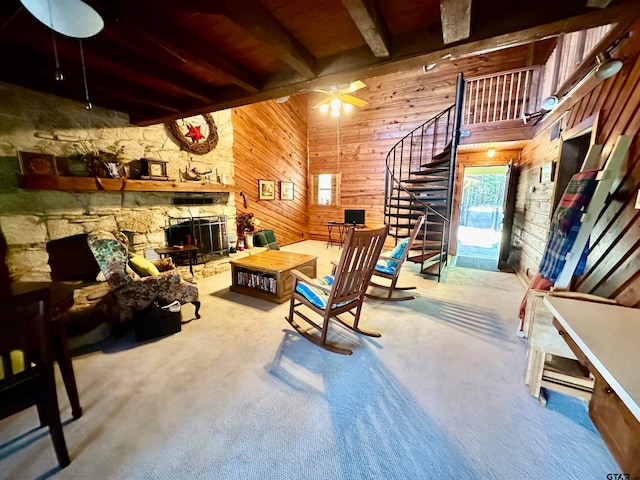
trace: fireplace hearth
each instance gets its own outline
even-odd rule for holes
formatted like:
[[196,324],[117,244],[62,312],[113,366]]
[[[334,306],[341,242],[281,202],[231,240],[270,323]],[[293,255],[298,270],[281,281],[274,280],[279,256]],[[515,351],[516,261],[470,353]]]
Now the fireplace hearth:
[[198,247],[197,263],[201,263],[229,256],[229,247],[225,215],[214,215],[210,216],[205,216],[185,218],[168,217],[168,226],[165,230],[167,246],[186,245],[192,244]]

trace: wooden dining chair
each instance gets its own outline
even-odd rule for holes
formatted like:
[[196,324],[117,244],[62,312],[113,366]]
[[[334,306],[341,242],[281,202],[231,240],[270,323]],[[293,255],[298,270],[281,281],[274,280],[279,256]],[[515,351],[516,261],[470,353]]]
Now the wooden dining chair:
[[63,432],[59,411],[53,365],[49,289],[43,289],[5,298],[0,300],[0,370],[0,419],[6,418],[32,406],[37,406],[41,426],[48,426],[59,464],[63,468],[70,464],[70,460]]
[[372,279],[369,284],[370,286],[386,290],[387,294],[383,296],[372,293],[367,293],[367,297],[387,301],[399,301],[415,299],[414,295],[392,296],[396,290],[408,290],[415,289],[415,286],[405,287],[398,287],[397,283],[402,266],[407,258],[412,245],[417,237],[425,221],[425,215],[421,215],[416,221],[408,237],[403,239],[388,253],[382,253],[374,268],[372,278],[377,277],[384,279],[385,284],[376,283]]
[[[350,228],[347,234],[343,251],[339,263],[335,264],[333,274],[319,279],[312,279],[296,270],[291,271],[294,283],[287,320],[304,338],[329,351],[342,354],[352,354],[351,350],[328,342],[327,338],[332,318],[357,333],[378,338],[380,333],[360,329],[359,323],[364,298],[372,273],[381,251],[389,228],[385,227],[370,230]],[[310,327],[304,328],[295,321],[294,314],[303,319]],[[307,316],[311,311],[322,318],[319,323]],[[354,317],[352,321],[343,320],[339,315],[348,313]]]

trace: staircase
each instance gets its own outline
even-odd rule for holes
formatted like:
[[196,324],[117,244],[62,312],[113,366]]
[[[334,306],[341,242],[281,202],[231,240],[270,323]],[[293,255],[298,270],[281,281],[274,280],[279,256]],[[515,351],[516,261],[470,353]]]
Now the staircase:
[[411,249],[407,260],[421,264],[421,273],[427,276],[435,277],[439,281],[444,267],[447,262],[447,255],[454,180],[456,151],[459,139],[459,129],[464,88],[464,81],[459,74],[455,104],[438,114],[415,129],[394,145],[387,155],[386,162],[385,203],[384,219],[389,226],[389,235],[398,240],[409,236],[416,219],[425,214],[425,223]]

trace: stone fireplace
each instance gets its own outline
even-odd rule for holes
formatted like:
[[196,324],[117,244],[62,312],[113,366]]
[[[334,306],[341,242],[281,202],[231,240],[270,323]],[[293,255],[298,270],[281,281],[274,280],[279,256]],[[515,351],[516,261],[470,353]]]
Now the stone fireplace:
[[229,253],[229,243],[227,231],[226,215],[211,215],[186,218],[182,217],[177,218],[173,217],[168,219],[168,226],[165,231],[168,246],[181,245],[193,245],[197,246],[199,250],[197,255],[198,263],[202,263],[227,257]]
[[[212,113],[218,129],[219,139],[216,149],[205,155],[193,155],[180,149],[163,125],[139,127],[130,124],[125,114],[96,108],[87,112],[79,103],[0,83],[0,95],[4,98],[0,118],[0,228],[7,244],[6,261],[12,281],[29,281],[48,280],[50,270],[45,246],[48,241],[100,229],[110,231],[130,231],[134,252],[144,254],[145,249],[168,246],[167,229],[171,226],[169,219],[225,218],[221,241],[219,230],[212,234],[215,239],[210,253],[193,269],[196,277],[212,275],[228,268],[228,264],[212,255],[227,248],[226,223],[235,219],[235,194],[231,192],[210,192],[191,195],[160,191],[107,191],[101,190],[76,192],[47,189],[19,188],[17,179],[20,169],[17,151],[45,153],[62,157],[81,154],[88,144],[99,150],[122,152],[124,163],[142,158],[156,158],[167,162],[167,176],[180,184],[180,192],[189,192],[189,182],[180,176],[186,169],[211,170],[226,177],[228,184],[233,184],[233,133],[230,110]],[[195,190],[202,192],[201,182],[194,182]],[[184,201],[189,195],[200,200]]]

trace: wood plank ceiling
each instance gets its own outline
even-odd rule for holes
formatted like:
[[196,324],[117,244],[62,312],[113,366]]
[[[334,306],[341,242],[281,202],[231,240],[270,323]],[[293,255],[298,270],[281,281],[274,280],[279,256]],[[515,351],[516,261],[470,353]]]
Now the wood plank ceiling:
[[[163,0],[85,0],[102,15],[106,27],[97,35],[83,41],[89,96],[94,105],[129,113],[132,123],[146,125],[309,91],[429,64],[447,58],[457,58],[528,43],[563,33],[613,22],[622,16],[640,8],[640,0],[538,0],[534,2],[515,2],[510,0]],[[0,5],[0,81],[10,83],[80,101],[85,100],[79,40],[55,34],[55,44],[65,80],[55,81],[54,41],[50,30],[34,18],[18,0],[3,0]]]

